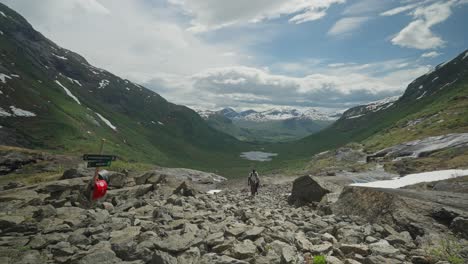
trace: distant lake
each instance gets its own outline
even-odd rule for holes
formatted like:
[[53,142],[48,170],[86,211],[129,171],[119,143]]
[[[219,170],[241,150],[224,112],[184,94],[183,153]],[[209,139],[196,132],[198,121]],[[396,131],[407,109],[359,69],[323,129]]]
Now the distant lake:
[[279,155],[275,153],[270,153],[258,151],[251,151],[249,152],[245,152],[241,153],[240,157],[248,160],[265,162],[266,161],[270,161],[272,160],[271,156],[272,157]]

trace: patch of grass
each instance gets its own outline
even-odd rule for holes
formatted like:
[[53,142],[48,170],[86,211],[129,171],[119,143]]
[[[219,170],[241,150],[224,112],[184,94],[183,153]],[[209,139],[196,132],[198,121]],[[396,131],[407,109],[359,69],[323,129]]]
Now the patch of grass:
[[313,262],[311,263],[316,264],[326,264],[326,260],[325,256],[321,255],[317,255],[319,256],[314,256],[313,258]]
[[120,171],[127,170],[137,172],[141,172],[150,170],[155,168],[157,166],[150,164],[146,163],[132,162],[118,160],[113,162],[109,168],[110,170],[115,171]]
[[18,182],[22,183],[26,185],[30,185],[37,184],[42,182],[46,182],[50,181],[59,180],[62,175],[63,175],[63,171],[58,171],[60,172],[48,172],[29,174],[18,174],[14,173],[3,176],[0,177],[0,185],[4,185],[10,182]]
[[456,238],[447,236],[440,241],[439,245],[431,247],[425,249],[428,254],[431,258],[434,263],[438,261],[447,261],[453,264],[461,264],[465,263],[464,259],[461,255],[461,251],[468,246],[468,244],[462,244],[462,242],[457,241]]

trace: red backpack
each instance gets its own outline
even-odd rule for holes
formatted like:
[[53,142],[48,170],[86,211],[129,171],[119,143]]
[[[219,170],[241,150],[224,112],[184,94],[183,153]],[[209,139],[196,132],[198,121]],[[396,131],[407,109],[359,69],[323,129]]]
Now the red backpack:
[[94,188],[92,198],[94,200],[100,199],[100,198],[104,197],[107,191],[108,185],[106,181],[104,180],[100,180],[96,179],[94,186]]

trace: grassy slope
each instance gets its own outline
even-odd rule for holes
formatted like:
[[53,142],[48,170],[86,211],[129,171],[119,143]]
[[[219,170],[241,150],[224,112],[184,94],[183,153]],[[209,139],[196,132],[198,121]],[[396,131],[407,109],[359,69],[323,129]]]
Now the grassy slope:
[[[312,156],[323,151],[343,146],[351,142],[364,142],[367,151],[373,151],[410,140],[422,138],[429,136],[460,132],[468,132],[468,59],[463,59],[466,51],[444,66],[429,74],[422,76],[409,85],[405,93],[392,107],[376,112],[370,112],[360,118],[350,119],[341,119],[329,127],[311,136],[290,144],[274,144],[267,146],[265,150],[281,154],[274,159],[277,166],[285,171],[293,172],[304,168]],[[412,127],[407,127],[406,123],[422,118],[424,121]],[[417,100],[425,91],[427,95],[421,99]],[[265,169],[274,169],[266,165]],[[452,81],[451,85],[444,86]]]

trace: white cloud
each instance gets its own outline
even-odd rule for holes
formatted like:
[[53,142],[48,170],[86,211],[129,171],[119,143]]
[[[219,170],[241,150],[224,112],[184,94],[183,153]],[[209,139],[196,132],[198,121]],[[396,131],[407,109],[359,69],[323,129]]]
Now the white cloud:
[[239,25],[273,19],[283,16],[292,16],[288,21],[297,24],[319,19],[326,15],[328,8],[334,4],[338,4],[345,3],[346,0],[291,0],[287,1],[281,0],[258,0],[254,1],[248,0],[226,1],[212,0],[169,0],[170,3],[179,7],[183,10],[184,14],[190,15],[193,19],[191,22],[192,26],[188,29],[193,32],[201,32],[209,30],[213,30],[232,25]]
[[[391,40],[394,45],[398,45],[403,47],[421,49],[421,50],[439,48],[443,46],[445,42],[442,38],[434,34],[431,30],[432,27],[448,19],[452,13],[452,8],[456,5],[465,3],[463,2],[453,0],[451,1],[446,1],[433,3],[429,5],[417,7],[412,11],[413,21],[404,28]],[[410,10],[412,7],[402,7],[398,10],[390,10],[386,12],[389,15],[396,14],[403,9]]]
[[421,57],[426,58],[433,58],[437,57],[441,55],[442,54],[436,51],[430,51],[432,52],[427,52],[422,54]]
[[337,21],[328,32],[328,35],[336,36],[338,35],[347,34],[357,29],[364,23],[369,20],[369,17],[346,17]]
[[380,15],[383,16],[391,16],[395,15],[411,10],[420,5],[420,3],[416,3],[418,4],[411,4],[398,7],[391,9],[387,11],[381,13]]
[[[401,94],[409,82],[428,71],[430,67],[417,65],[405,60],[393,60],[361,65],[357,64],[343,64],[336,68],[328,68],[318,65],[315,73],[298,77],[276,74],[258,68],[239,66],[208,69],[186,78],[183,85],[178,84],[177,88],[160,91],[166,97],[179,103],[194,105],[200,108],[206,108],[215,109],[227,106],[241,108],[256,108],[260,105],[277,105],[337,108],[341,109],[387,97]],[[150,87],[161,87],[163,83],[170,86],[177,77],[169,79],[151,80],[146,84]]]
[[209,43],[186,31],[185,27],[175,17],[174,11],[163,6],[152,7],[144,1],[108,0],[43,0],[39,1],[21,0],[0,0],[25,16],[35,28],[58,44],[82,55],[95,65],[106,69],[123,77],[138,81],[144,81],[144,77],[158,73],[185,75],[191,75],[204,68],[236,65],[245,57],[233,56],[223,56],[226,52],[237,53],[243,53],[237,45],[229,43],[225,45]]

